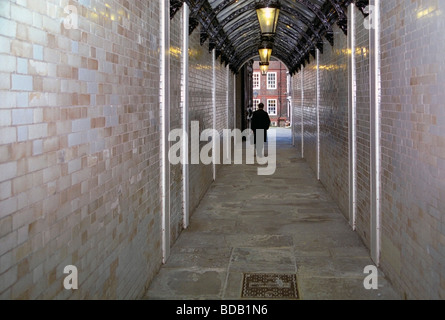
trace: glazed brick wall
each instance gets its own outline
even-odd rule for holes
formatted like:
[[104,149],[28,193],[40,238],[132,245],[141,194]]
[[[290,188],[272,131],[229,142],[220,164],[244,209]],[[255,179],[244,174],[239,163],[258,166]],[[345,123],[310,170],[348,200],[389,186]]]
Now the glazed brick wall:
[[311,64],[306,66],[304,69],[303,88],[304,92],[303,108],[304,128],[304,151],[305,157],[311,168],[316,172],[317,170],[317,67],[316,62],[311,57]]
[[[170,21],[170,42],[171,46],[170,53],[170,130],[182,128],[183,114],[182,84],[183,68],[182,57],[183,59],[183,11],[182,7]],[[181,163],[176,165],[170,165],[170,229],[171,233],[170,237],[172,246],[174,244],[183,228],[183,167]]]
[[221,150],[219,159],[220,163],[219,165],[216,165],[216,178],[218,178],[218,173],[223,164],[223,157],[222,153],[223,149],[223,129],[233,129],[228,126],[228,111],[229,101],[234,99],[229,99],[228,92],[228,76],[229,78],[228,67],[221,63],[220,57],[215,61],[215,85],[216,83],[215,92],[215,104],[216,108],[215,119],[215,129],[219,132],[220,136],[220,146]]
[[381,1],[382,99],[382,124],[381,129],[382,157],[382,244],[381,265],[405,298],[445,299],[445,107],[445,62],[443,54],[445,47],[445,21],[443,15],[445,11],[445,2],[435,0],[417,0],[409,1],[396,0],[392,1]]
[[228,76],[227,67],[220,62],[220,58],[218,58],[215,63],[216,87],[215,97],[216,105],[216,129],[222,136],[222,130],[227,128],[228,111]]
[[[79,11],[79,29],[64,28],[63,20],[66,16],[62,8],[69,1],[49,1],[14,0],[0,2],[0,40],[1,44],[0,87],[0,297],[5,299],[98,298],[139,298],[161,263],[160,237],[159,112],[159,1],[101,1],[90,0],[70,1]],[[79,289],[71,292],[63,288],[64,269],[65,265],[76,265],[79,271]]]
[[[208,41],[202,47],[200,44],[200,26],[198,26],[189,38],[189,115],[190,121],[198,121],[200,126],[200,134],[204,129],[213,129],[213,94],[212,90],[213,76],[213,56],[208,50]],[[190,207],[192,212],[195,209],[213,181],[213,170],[211,165],[207,166],[201,163],[190,165]],[[205,141],[201,146],[207,144]]]
[[[160,146],[160,64],[159,3],[155,1],[145,2],[110,1],[106,4],[101,1],[87,0],[69,3],[79,9],[79,30],[66,30],[61,22],[66,15],[62,8],[47,0],[46,4],[23,1],[1,2],[0,56],[5,63],[0,68],[0,95],[2,99],[0,110],[0,191],[0,298],[83,298],[130,299],[140,297],[161,265]],[[208,44],[199,45],[199,27],[190,38],[189,108],[191,121],[198,120],[202,130],[213,127],[213,98],[216,102],[216,127],[220,131],[233,121],[234,76],[218,59],[212,69],[212,54],[207,51]],[[182,127],[182,15],[179,11],[170,22],[170,49],[171,129]],[[182,229],[183,206],[182,191],[182,165],[170,166],[171,244],[175,242]],[[192,212],[213,181],[212,166],[192,165],[190,179]],[[63,289],[63,268],[71,263],[79,268],[79,290],[71,292]],[[214,73],[216,81],[215,96],[212,91]]]
[[319,57],[319,61],[320,77],[319,75],[320,95],[320,179],[330,194],[335,195],[338,204],[345,215],[349,217],[349,183],[348,122],[348,72],[347,67],[348,63],[347,44],[347,38],[338,26],[334,26],[335,40],[333,48],[326,40],[324,44],[324,52]]
[[[233,87],[233,82],[228,80],[233,77],[233,74],[228,72],[228,67],[221,63],[220,58],[216,59],[213,69],[213,55],[208,49],[208,41],[201,46],[200,41],[200,32],[199,27],[192,34],[189,39],[189,115],[190,121],[198,121],[200,125],[200,132],[206,129],[213,129],[215,116],[216,125],[215,129],[221,134],[223,129],[232,129],[227,127],[228,111],[228,105],[233,110],[233,89],[231,90],[232,96],[228,96],[229,91],[228,82]],[[196,208],[200,201],[207,191],[213,181],[213,165],[206,165],[202,164],[196,165],[190,165],[190,207],[192,212]],[[213,111],[213,99],[215,99],[216,112]],[[201,142],[201,147],[209,143],[207,142]],[[215,92],[213,92],[213,81],[215,81]]]
[[302,141],[302,129],[303,123],[302,119],[303,113],[303,98],[302,94],[304,94],[302,84],[302,77],[304,77],[304,70],[303,70],[291,78],[291,99],[293,111],[292,114],[292,132],[294,141],[294,145],[299,156],[302,157],[304,156],[304,152],[302,151],[302,147],[304,147],[304,141]]
[[[413,299],[443,299],[445,295],[444,274],[445,248],[444,244],[445,180],[445,130],[443,104],[444,99],[445,65],[442,53],[445,49],[443,10],[445,5],[439,1],[399,1],[381,1],[381,90],[381,155],[381,253],[380,257],[381,267],[402,297]],[[346,72],[342,71],[334,77],[328,74],[323,66],[347,65],[344,54],[335,56],[335,52],[347,52],[346,36],[336,31],[334,49],[325,49],[325,53],[320,56],[320,78],[321,180],[347,216],[347,181],[335,180],[340,174],[348,175],[347,146],[347,117],[345,93],[347,89]],[[370,119],[369,30],[364,29],[364,17],[357,10],[356,33],[357,116],[356,128],[357,136],[357,204],[357,231],[366,244],[370,246],[370,153]],[[305,159],[315,169],[315,155],[314,68],[309,65],[304,70]],[[293,77],[294,124],[295,136],[300,132],[300,102],[299,74]],[[296,152],[300,152],[299,139]],[[328,159],[335,164],[328,165]]]
[[[324,42],[324,53],[319,55],[319,82],[320,88],[319,92],[320,136],[320,180],[335,198],[345,216],[349,215],[349,183],[348,179],[349,173],[348,152],[348,75],[347,64],[348,60],[347,49],[347,38],[338,27],[334,27],[336,37],[334,47],[328,43]],[[297,153],[301,156],[302,144],[303,142],[304,157],[314,172],[317,172],[317,63],[315,58],[311,57],[310,62],[302,71],[292,77],[292,94],[295,144]],[[304,132],[302,142],[301,138],[302,111]],[[301,85],[301,77],[303,77],[303,85]],[[304,98],[302,100],[302,89]]]
[[228,77],[228,124],[228,128],[232,129],[235,128],[234,117],[235,104],[234,103],[235,90],[234,86],[235,78],[234,74],[231,72],[229,72]]
[[355,17],[356,21],[355,30],[355,34],[356,48],[355,52],[356,68],[356,84],[357,86],[356,95],[356,170],[357,174],[356,179],[356,229],[364,242],[370,247],[370,214],[371,210],[370,203],[371,203],[370,196],[371,185],[370,178],[370,105],[369,48],[369,30],[364,28],[364,17],[359,10],[355,7]]

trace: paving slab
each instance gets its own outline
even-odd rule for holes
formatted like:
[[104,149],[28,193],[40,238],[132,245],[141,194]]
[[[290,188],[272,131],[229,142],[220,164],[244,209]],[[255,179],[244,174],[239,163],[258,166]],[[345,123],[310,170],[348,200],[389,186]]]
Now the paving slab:
[[307,163],[297,155],[297,150],[290,145],[290,129],[277,129],[277,170],[273,176],[257,176],[257,165],[231,165],[221,166],[217,180],[210,188],[190,219],[190,227],[183,231],[171,250],[171,255],[151,284],[143,299],[234,300],[256,299],[243,297],[243,279],[248,275],[261,274],[260,278],[272,279],[273,274],[287,279],[296,276],[299,300],[387,300],[400,299],[382,273],[378,273],[378,290],[367,290],[364,285],[365,277],[364,268],[373,264],[368,249],[346,220],[340,209],[317,179]]

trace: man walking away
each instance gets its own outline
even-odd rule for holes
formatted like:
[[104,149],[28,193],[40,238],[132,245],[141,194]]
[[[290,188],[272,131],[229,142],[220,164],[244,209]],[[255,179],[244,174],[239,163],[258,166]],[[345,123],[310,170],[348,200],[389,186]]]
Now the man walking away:
[[[267,130],[269,129],[271,122],[270,118],[268,114],[264,109],[264,104],[260,103],[258,106],[258,110],[254,112],[252,117],[251,124],[251,128],[254,134],[254,143],[256,146],[257,154],[262,157],[263,154],[264,142],[267,142]],[[257,140],[257,135],[259,139]],[[260,138],[264,137],[264,139]]]

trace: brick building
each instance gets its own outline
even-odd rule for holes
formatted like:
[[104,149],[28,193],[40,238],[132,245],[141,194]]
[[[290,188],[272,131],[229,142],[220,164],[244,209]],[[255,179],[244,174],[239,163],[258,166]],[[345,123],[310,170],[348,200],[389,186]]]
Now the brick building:
[[290,105],[288,89],[289,88],[287,67],[280,61],[270,61],[270,64],[268,74],[263,76],[260,70],[259,61],[255,61],[253,65],[253,109],[257,110],[257,106],[261,101],[265,106],[265,111],[268,112],[272,122],[272,126],[285,126],[289,124],[290,114]]

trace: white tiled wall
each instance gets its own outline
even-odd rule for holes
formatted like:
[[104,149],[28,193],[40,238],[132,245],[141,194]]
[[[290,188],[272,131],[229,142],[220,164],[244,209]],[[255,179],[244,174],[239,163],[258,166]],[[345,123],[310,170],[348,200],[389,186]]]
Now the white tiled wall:
[[[444,50],[444,3],[435,0],[405,2],[407,1],[381,1],[381,81],[380,150],[375,150],[381,159],[380,230],[380,261],[382,269],[404,298],[443,299],[445,295],[445,253],[444,249],[445,193],[444,128],[443,113],[445,61],[442,54]],[[363,16],[356,9],[356,47],[357,105],[357,122],[353,124],[348,123],[347,104],[348,49],[345,35],[337,30],[333,49],[325,44],[324,52],[320,59],[320,178],[348,219],[348,176],[350,169],[348,161],[348,126],[356,125],[357,162],[356,230],[366,244],[371,248],[371,177],[373,173],[370,164],[372,153],[371,146],[370,51],[370,30],[365,29]],[[301,101],[300,73],[293,77],[294,133],[297,148],[296,152],[301,153],[301,110],[300,105],[304,105],[304,156],[316,172],[316,138],[315,86],[316,64],[312,58],[312,63],[304,68],[304,102]]]
[[[66,30],[63,24],[65,14],[60,4],[49,1],[0,1],[0,112],[0,278],[0,298],[134,298],[140,296],[160,264],[159,177],[159,104],[159,52],[156,45],[159,35],[159,9],[157,1],[135,2],[108,1],[109,8],[101,1],[72,2],[79,12],[79,29]],[[70,263],[79,269],[79,291],[68,291],[63,288],[63,268]],[[132,34],[142,35],[143,42],[137,43],[129,39]]]
[[[0,2],[0,168],[0,298],[139,298],[161,265],[160,138],[160,49],[160,1],[134,2],[87,0],[70,2],[79,12],[79,29],[66,29],[63,22],[67,15],[61,5],[52,1],[11,0]],[[217,60],[213,71],[212,54],[208,52],[208,44],[200,45],[199,28],[191,35],[189,52],[182,52],[183,17],[180,11],[169,23],[171,31],[170,70],[171,130],[182,126],[182,55],[190,54],[189,95],[190,120],[200,120],[201,130],[212,128],[215,115],[217,130],[227,128],[229,109],[233,115],[233,74]],[[184,207],[182,166],[171,165],[170,182],[171,244],[175,241],[182,229]],[[190,169],[190,209],[196,207],[213,179],[212,166],[196,165]],[[63,288],[63,268],[70,263],[79,269],[79,291],[68,291]],[[217,108],[217,116],[212,111],[213,100]],[[214,72],[216,92],[212,92]]]

